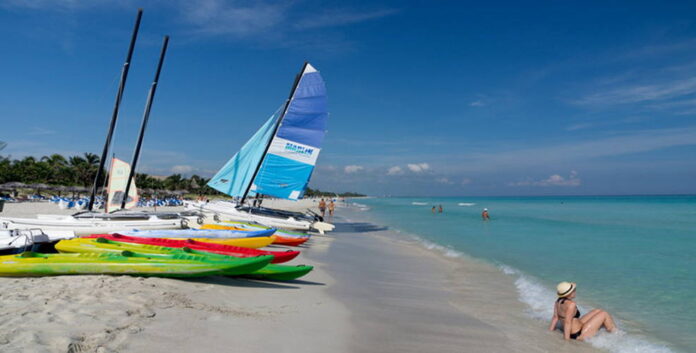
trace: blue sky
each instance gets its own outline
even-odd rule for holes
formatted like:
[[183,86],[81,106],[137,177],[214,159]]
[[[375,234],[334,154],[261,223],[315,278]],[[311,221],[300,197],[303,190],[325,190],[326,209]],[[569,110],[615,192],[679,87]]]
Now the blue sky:
[[696,6],[678,2],[547,2],[383,1],[245,1],[185,0],[156,1],[0,0],[0,30],[3,48],[0,63],[0,140],[9,142],[3,153],[16,158],[27,155],[100,153],[137,6],[145,11],[113,148],[117,156],[129,161],[164,33],[172,36],[138,170],[152,174],[195,173],[210,176],[227,161],[286,98],[294,77],[306,59],[319,69],[327,83],[331,113],[329,129],[311,186],[338,191],[354,190],[377,195],[558,195],[597,194],[696,193]]

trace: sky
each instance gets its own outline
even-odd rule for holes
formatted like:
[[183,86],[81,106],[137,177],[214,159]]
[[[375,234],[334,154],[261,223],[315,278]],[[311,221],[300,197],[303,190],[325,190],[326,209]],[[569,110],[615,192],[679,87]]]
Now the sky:
[[696,194],[696,16],[696,3],[656,1],[549,2],[453,1],[351,1],[91,0],[0,0],[0,123],[0,140],[9,143],[1,153],[16,158],[60,153],[70,155],[101,152],[137,8],[142,6],[144,14],[114,140],[113,154],[129,162],[164,34],[172,36],[151,114],[138,171],[158,175],[178,174],[212,176],[286,99],[296,74],[307,60],[319,70],[327,83],[330,115],[328,131],[310,187],[336,191],[355,191],[377,196],[432,196]]

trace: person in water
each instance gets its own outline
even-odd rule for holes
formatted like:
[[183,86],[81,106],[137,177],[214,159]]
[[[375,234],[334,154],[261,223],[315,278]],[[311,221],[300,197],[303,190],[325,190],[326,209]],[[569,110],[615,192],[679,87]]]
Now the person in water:
[[432,213],[435,214],[436,212],[436,208],[434,205],[432,208]]
[[482,213],[482,219],[485,221],[490,220],[490,216],[489,215],[487,207],[486,209],[485,207]]
[[604,326],[608,332],[613,332],[617,329],[612,316],[602,309],[595,309],[582,316],[574,300],[577,287],[576,283],[566,282],[562,282],[557,285],[557,292],[558,298],[554,305],[554,311],[549,330],[554,331],[559,321],[562,323],[564,339],[582,340],[593,337]]
[[438,209],[438,213],[443,213],[443,209],[442,205],[439,205]]

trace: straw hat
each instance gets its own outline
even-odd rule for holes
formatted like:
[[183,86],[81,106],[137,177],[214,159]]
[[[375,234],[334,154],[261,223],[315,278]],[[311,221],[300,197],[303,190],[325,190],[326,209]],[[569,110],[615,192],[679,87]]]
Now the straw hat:
[[565,282],[560,282],[557,286],[557,293],[558,297],[563,298],[561,297],[566,297],[572,293],[576,290],[576,283],[568,282],[563,281]]

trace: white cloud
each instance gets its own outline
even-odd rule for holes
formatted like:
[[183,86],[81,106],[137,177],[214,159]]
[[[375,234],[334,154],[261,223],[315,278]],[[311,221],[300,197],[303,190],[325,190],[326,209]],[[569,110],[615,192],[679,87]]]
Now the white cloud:
[[439,177],[441,178],[437,178],[434,180],[438,183],[445,184],[454,184],[454,182],[450,181],[449,178],[445,177]]
[[416,173],[424,172],[425,171],[429,169],[430,169],[430,167],[428,163],[418,163],[416,164],[407,164],[408,169],[413,172]]
[[349,165],[344,167],[344,172],[347,174],[356,173],[362,170],[364,170],[364,167],[359,165]]
[[180,174],[187,174],[193,171],[194,169],[192,166],[188,165],[176,165],[171,168],[171,172],[173,173]]
[[26,133],[29,135],[38,136],[43,135],[52,135],[57,134],[55,130],[48,129],[40,127],[34,127]]
[[575,102],[582,105],[608,105],[638,103],[672,99],[696,93],[696,77],[669,80],[654,84],[637,84],[618,87],[602,92],[591,94]]
[[398,166],[395,166],[388,169],[387,175],[398,175],[403,174],[403,172],[402,168]]
[[581,185],[581,179],[578,178],[578,173],[575,171],[571,171],[569,176],[570,177],[566,178],[558,174],[554,174],[545,179],[541,180],[535,181],[528,179],[523,181],[508,183],[509,186],[540,186],[544,187],[551,186],[559,186],[576,187]]
[[461,185],[466,185],[471,183],[472,181],[472,180],[468,178],[464,178],[463,180],[462,178]]
[[293,27],[300,29],[305,29],[326,27],[346,25],[380,18],[392,15],[398,11],[391,8],[373,11],[361,12],[341,10],[332,10],[316,16],[311,16],[297,22]]
[[470,103],[469,106],[474,107],[480,107],[485,106],[485,104],[482,100],[478,100]]

